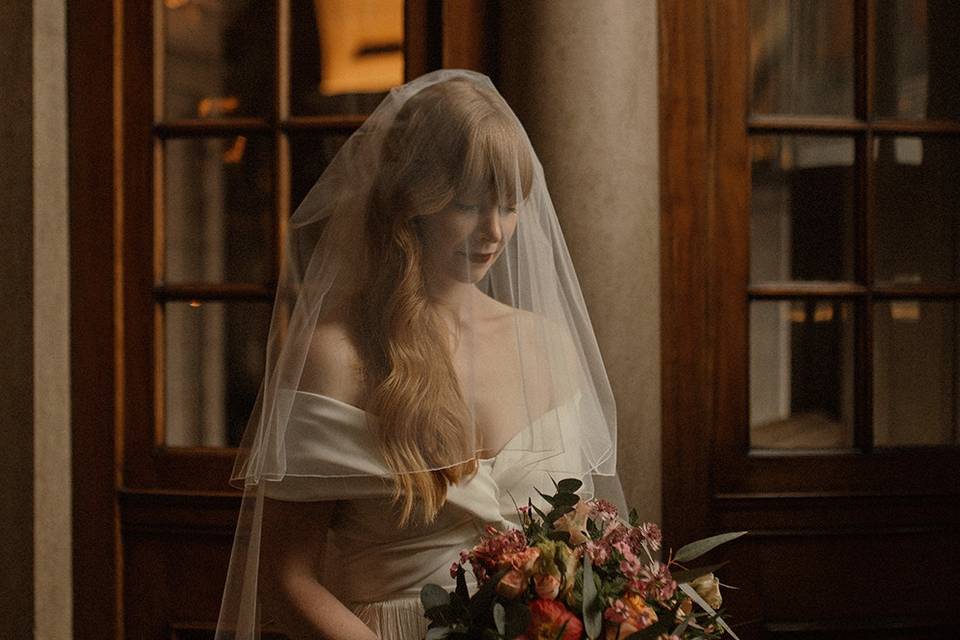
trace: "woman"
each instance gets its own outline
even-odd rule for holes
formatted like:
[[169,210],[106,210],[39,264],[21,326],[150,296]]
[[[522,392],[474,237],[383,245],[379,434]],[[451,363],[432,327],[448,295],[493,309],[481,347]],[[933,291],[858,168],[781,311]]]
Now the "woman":
[[486,77],[470,71],[441,70],[394,89],[341,150],[293,216],[286,252],[289,267],[281,278],[268,347],[268,366],[233,479],[246,490],[216,637],[256,638],[262,629],[277,629],[294,638],[407,640],[424,637],[426,625],[417,595],[426,582],[454,586],[448,569],[461,550],[474,544],[485,525],[515,526],[515,504],[552,486],[551,478],[575,476],[584,480],[583,496],[599,495],[623,505],[615,473],[616,427],[612,395],[538,161],[520,123]]

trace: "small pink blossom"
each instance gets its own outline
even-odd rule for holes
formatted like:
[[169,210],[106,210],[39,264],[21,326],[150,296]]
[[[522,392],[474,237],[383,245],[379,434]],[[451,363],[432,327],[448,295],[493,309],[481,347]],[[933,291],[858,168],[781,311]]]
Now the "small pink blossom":
[[500,563],[501,568],[508,566],[527,574],[531,572],[536,561],[540,555],[540,551],[535,547],[528,547],[518,551],[505,553],[502,557]]
[[667,566],[654,560],[650,565],[643,568],[638,577],[641,581],[645,583],[645,595],[650,598],[659,602],[664,603],[671,599],[676,592],[677,584],[673,579]]
[[479,582],[484,582],[500,568],[503,557],[510,553],[526,551],[527,547],[526,540],[522,530],[512,529],[504,532],[500,531],[491,525],[487,525],[479,543],[469,550],[461,554],[461,562],[469,561],[476,577]]
[[660,550],[662,543],[662,532],[658,525],[654,523],[647,522],[641,524],[637,528],[650,550],[654,552]]
[[620,571],[628,578],[635,578],[639,576],[644,567],[641,561],[635,554],[626,541],[618,541],[612,547],[621,554],[622,558],[620,562]]
[[586,552],[589,556],[593,565],[598,566],[606,564],[609,560],[611,556],[611,546],[602,542],[588,541],[586,545]]

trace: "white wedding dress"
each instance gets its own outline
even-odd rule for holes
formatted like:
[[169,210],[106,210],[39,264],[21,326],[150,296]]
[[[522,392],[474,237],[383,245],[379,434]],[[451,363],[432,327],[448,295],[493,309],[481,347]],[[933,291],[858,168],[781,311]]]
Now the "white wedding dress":
[[[446,504],[432,524],[396,528],[389,486],[384,478],[385,468],[377,458],[374,436],[369,425],[375,418],[361,409],[327,396],[296,390],[285,437],[287,472],[282,481],[267,481],[264,490],[267,497],[289,501],[340,500],[328,537],[321,582],[384,640],[419,640],[425,636],[427,625],[419,599],[420,590],[426,583],[435,583],[451,591],[455,586],[448,570],[461,551],[473,546],[488,523],[501,528],[518,527],[514,498],[520,505],[536,494],[534,486],[548,493],[553,486],[545,471],[537,473],[537,465],[521,464],[518,452],[509,450],[510,443],[494,458],[482,460],[477,474],[466,484],[449,486]],[[561,428],[565,450],[579,456],[580,448],[565,438],[577,436],[577,397],[534,422],[556,419]],[[306,469],[318,460],[341,467],[342,476],[352,472],[354,477],[317,478],[297,474],[297,469]],[[321,431],[326,437],[323,445],[314,436]],[[473,590],[472,574],[467,570],[468,583]],[[339,440],[331,444],[331,433]],[[552,456],[551,467],[559,460]]]

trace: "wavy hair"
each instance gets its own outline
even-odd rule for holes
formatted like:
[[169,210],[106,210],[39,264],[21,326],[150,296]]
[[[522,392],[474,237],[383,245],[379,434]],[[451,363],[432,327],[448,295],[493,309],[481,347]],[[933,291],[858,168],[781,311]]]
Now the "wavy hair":
[[459,79],[430,85],[409,99],[399,112],[386,136],[380,172],[371,193],[366,220],[367,256],[357,307],[360,333],[357,340],[370,397],[368,410],[379,417],[377,436],[382,455],[396,477],[394,503],[402,502],[400,527],[417,517],[425,524],[433,520],[446,501],[447,487],[477,472],[470,414],[454,367],[448,328],[432,307],[425,280],[423,248],[417,226],[417,218],[434,214],[449,206],[458,194],[476,193],[483,189],[516,190],[516,171],[524,198],[530,191],[533,167],[525,135],[506,105],[496,93]]

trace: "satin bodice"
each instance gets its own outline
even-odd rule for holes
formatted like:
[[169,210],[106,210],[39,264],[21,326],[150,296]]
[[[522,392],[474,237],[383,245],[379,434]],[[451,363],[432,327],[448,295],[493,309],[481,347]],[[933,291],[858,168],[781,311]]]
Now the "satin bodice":
[[[290,408],[285,437],[287,472],[282,480],[265,482],[264,493],[268,498],[292,501],[335,500],[339,501],[328,536],[320,582],[354,611],[365,611],[375,624],[384,614],[383,608],[405,603],[396,614],[408,625],[422,623],[417,597],[423,585],[434,582],[452,591],[455,584],[448,571],[460,552],[473,546],[488,523],[501,528],[519,527],[515,504],[525,504],[528,497],[536,494],[534,487],[546,490],[551,480],[544,474],[535,473],[536,464],[520,464],[537,458],[509,448],[522,434],[518,433],[496,457],[481,461],[476,475],[460,484],[448,486],[446,503],[433,522],[398,528],[388,470],[378,455],[372,427],[375,418],[363,410],[327,396],[297,391]],[[553,410],[550,417],[565,425],[564,436],[575,437],[568,429],[574,425],[575,401]],[[308,474],[320,463],[342,475],[335,477],[316,477]],[[563,465],[554,453],[549,461]],[[576,447],[568,446],[571,456],[579,452]]]

